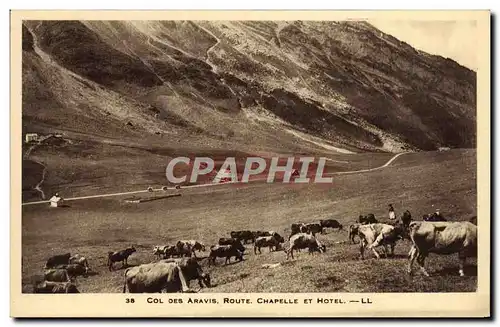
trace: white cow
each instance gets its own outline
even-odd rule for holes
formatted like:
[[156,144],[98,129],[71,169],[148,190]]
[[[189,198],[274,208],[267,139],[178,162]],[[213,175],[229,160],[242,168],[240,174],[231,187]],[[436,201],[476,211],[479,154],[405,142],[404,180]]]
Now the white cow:
[[357,235],[360,237],[361,242],[360,249],[360,258],[364,260],[364,252],[365,248],[373,250],[372,251],[378,260],[380,257],[379,253],[374,249],[379,246],[383,246],[385,251],[386,258],[388,253],[387,245],[390,245],[391,249],[391,255],[394,255],[394,249],[396,241],[400,238],[398,232],[394,226],[386,224],[380,223],[372,223],[374,224],[358,225]]
[[459,273],[461,277],[465,275],[463,270],[467,257],[477,257],[477,226],[468,221],[452,222],[436,222],[414,221],[409,224],[409,232],[411,240],[413,244],[409,254],[408,273],[412,275],[412,267],[416,258],[422,272],[425,276],[429,276],[424,266],[425,260],[429,253],[442,254],[446,255],[456,253],[458,253],[459,263]]

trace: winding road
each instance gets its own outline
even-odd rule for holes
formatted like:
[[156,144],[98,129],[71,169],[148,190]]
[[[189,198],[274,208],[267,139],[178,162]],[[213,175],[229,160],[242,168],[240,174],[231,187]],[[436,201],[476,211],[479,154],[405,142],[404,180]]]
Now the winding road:
[[[324,174],[325,177],[339,175],[352,174],[369,172],[379,170],[384,168],[388,166],[396,160],[400,156],[408,152],[403,152],[395,155],[382,166],[366,169],[351,171],[337,172]],[[87,199],[108,197],[128,195],[144,193],[149,193],[149,190],[138,190],[140,191],[135,191],[103,194],[84,196],[68,198],[64,198],[64,201],[70,201]],[[242,183],[240,182],[229,182],[225,183],[211,183],[191,185],[182,187],[182,189],[196,188],[218,186],[222,185],[226,185],[234,183]],[[33,205],[46,203],[50,202],[47,200],[43,201],[39,201],[27,202],[21,204],[24,205]],[[248,182],[266,181],[268,178],[260,178],[251,180]],[[155,189],[152,191],[159,191],[163,189]]]

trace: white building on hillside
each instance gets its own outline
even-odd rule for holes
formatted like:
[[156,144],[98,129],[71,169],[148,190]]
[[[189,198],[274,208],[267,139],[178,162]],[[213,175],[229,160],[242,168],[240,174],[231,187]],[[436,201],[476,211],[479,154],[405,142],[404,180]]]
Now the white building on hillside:
[[61,207],[64,203],[64,202],[63,198],[58,195],[58,193],[57,193],[52,197],[51,197],[49,201],[50,201],[50,206],[53,207]]
[[26,133],[25,136],[25,143],[36,142],[39,140],[39,137],[37,133]]

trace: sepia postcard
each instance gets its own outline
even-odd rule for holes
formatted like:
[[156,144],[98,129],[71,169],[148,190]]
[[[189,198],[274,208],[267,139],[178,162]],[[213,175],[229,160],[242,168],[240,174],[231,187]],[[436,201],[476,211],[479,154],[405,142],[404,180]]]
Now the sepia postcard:
[[11,16],[11,260],[11,317],[490,317],[490,11],[12,11]]

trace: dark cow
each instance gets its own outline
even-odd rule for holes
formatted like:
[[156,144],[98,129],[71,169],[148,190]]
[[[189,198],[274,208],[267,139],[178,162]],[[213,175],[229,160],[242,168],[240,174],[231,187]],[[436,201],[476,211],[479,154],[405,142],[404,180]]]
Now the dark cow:
[[122,267],[126,267],[124,266],[129,264],[128,263],[127,261],[129,256],[136,252],[136,250],[133,246],[124,250],[113,252],[108,252],[108,259],[107,264],[110,271],[111,271],[115,262],[122,262]]
[[358,231],[359,233],[359,226],[362,224],[356,223],[349,225],[348,236],[349,242],[352,244],[356,244],[355,240],[355,236],[358,235],[359,238]]
[[66,254],[56,255],[55,255],[49,258],[46,262],[44,269],[49,269],[53,268],[58,265],[65,264],[69,264],[71,255],[70,253],[64,253]]
[[243,253],[245,252],[245,248],[243,244],[242,244],[240,240],[232,238],[220,238],[218,242],[218,245],[231,245]]
[[281,248],[281,243],[285,242],[283,237],[282,237],[277,233],[272,233],[275,235],[271,236],[263,236],[256,238],[254,248],[254,252],[256,255],[258,249],[259,253],[262,253],[261,250],[262,247],[269,247],[269,252],[272,252],[274,246],[274,250],[277,251]]
[[42,281],[42,282],[35,284],[33,290],[34,293],[43,293],[47,294],[62,293],[80,293],[77,288],[73,283],[69,282],[60,282],[46,281]]
[[328,219],[324,220],[320,220],[320,224],[323,229],[330,228],[337,228],[339,231],[343,229],[343,225],[338,222],[337,220],[333,219]]
[[176,255],[180,257],[186,256],[184,257],[190,257],[194,254],[195,258],[196,256],[196,255],[192,246],[190,243],[183,241],[178,241],[176,244]]
[[318,223],[307,223],[309,224],[305,224],[306,229],[306,233],[310,233],[314,236],[318,233],[323,233],[323,227]]
[[291,235],[289,236],[289,240],[293,235],[300,233],[306,233],[308,230],[305,224],[303,223],[292,223],[291,226]]
[[360,214],[358,221],[361,224],[369,224],[378,223],[378,221],[375,217],[374,214],[371,213],[365,216],[361,215]]
[[423,219],[424,221],[433,222],[443,222],[447,221],[441,214],[433,213],[431,214],[427,214],[423,215]]
[[231,231],[230,236],[243,242],[244,242],[246,245],[247,241],[254,242],[255,238],[254,234],[250,231],[248,230],[244,230],[246,231]]
[[177,263],[180,267],[183,273],[185,278],[188,285],[191,280],[198,280],[199,285],[202,289],[205,285],[207,287],[211,287],[211,281],[209,273],[204,273],[201,267],[196,258],[173,258],[169,259],[161,260],[161,262],[173,262]]
[[65,270],[71,280],[74,280],[76,277],[81,276],[87,277],[89,269],[86,267],[80,264],[66,264],[64,265],[59,265],[55,266],[55,269]]
[[411,214],[407,209],[403,214],[400,219],[401,221],[403,233],[402,232],[403,237],[409,239],[409,234],[408,229],[410,222],[411,224],[412,218]]
[[237,246],[233,245],[215,245],[210,248],[209,261],[208,260],[209,265],[214,264],[215,264],[215,259],[218,257],[226,257],[225,264],[227,264],[233,256],[240,261],[244,260],[243,259],[243,252],[238,249]]

